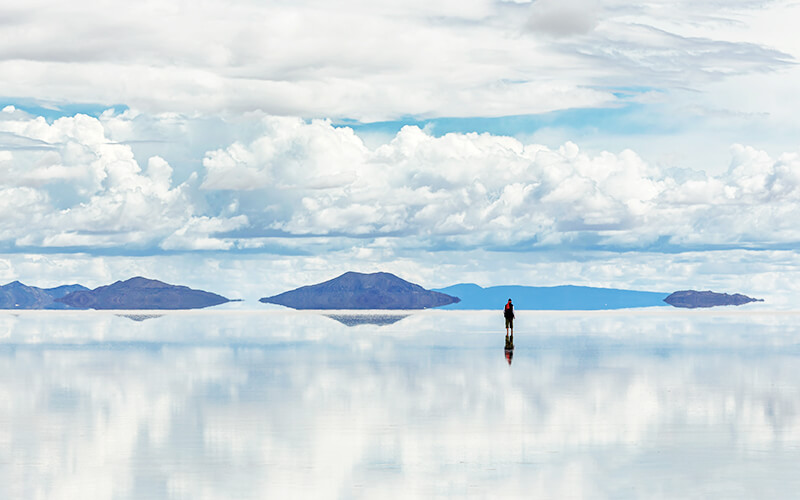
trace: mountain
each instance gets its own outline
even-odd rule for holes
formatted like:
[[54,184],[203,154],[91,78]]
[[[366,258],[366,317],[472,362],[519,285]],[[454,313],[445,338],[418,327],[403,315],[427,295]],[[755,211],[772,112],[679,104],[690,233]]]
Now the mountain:
[[752,302],[763,301],[763,299],[756,299],[740,294],[736,294],[718,293],[710,291],[683,290],[674,292],[664,299],[665,302],[675,307],[688,308],[706,308],[715,306],[732,305],[740,305]]
[[567,285],[548,287],[520,286],[496,286],[485,288],[475,284],[460,284],[434,290],[460,298],[460,302],[442,307],[444,309],[464,309],[469,310],[502,309],[509,297],[513,301],[516,310],[599,310],[662,306],[667,293],[615,289]]
[[123,281],[118,281],[110,285],[99,287],[93,290],[74,291],[57,300],[70,306],[83,309],[170,309],[168,310],[202,308],[229,302],[229,299],[216,294],[200,290],[191,289],[185,286],[170,285],[157,280],[153,280],[141,277],[136,277]]
[[380,272],[369,274],[348,272],[336,278],[319,284],[306,286],[270,297],[261,298],[259,302],[278,304],[297,309],[422,309],[440,306],[456,302],[460,299],[441,293],[427,290],[420,286],[406,281],[392,274]]
[[65,304],[54,301],[74,291],[87,290],[87,288],[77,284],[69,285],[63,285],[58,287],[45,289],[37,287],[26,285],[18,281],[14,281],[0,287],[0,309],[66,309],[70,307]]
[[54,288],[44,289],[47,293],[54,297],[54,299],[60,298],[65,296],[75,291],[82,291],[89,290],[88,288],[82,285],[76,284],[72,284],[70,285],[62,285]]

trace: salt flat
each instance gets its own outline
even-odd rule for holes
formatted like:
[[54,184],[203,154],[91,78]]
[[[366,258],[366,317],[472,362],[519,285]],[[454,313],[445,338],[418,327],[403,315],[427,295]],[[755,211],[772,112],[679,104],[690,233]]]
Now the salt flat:
[[[392,311],[392,323],[348,325],[326,316],[334,311],[241,310],[237,311],[15,311],[0,315],[0,498],[415,498],[448,497],[561,498],[791,498],[800,487],[795,469],[800,456],[800,312],[762,309],[658,310],[579,312],[519,311],[511,364],[505,353],[501,311]],[[336,315],[379,316],[386,311],[336,311]]]

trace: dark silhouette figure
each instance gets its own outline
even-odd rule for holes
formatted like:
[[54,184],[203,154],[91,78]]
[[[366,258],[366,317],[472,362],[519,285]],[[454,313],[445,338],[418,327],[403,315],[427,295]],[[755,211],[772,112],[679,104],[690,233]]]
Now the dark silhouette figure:
[[509,336],[508,333],[505,338],[505,348],[504,346],[505,357],[509,365],[511,365],[513,355],[514,347],[513,338],[513,334]]
[[511,299],[509,297],[507,304],[505,305],[504,312],[505,324],[507,331],[507,336],[509,333],[510,328],[510,333],[513,337],[513,321],[515,317],[514,312],[513,304]]

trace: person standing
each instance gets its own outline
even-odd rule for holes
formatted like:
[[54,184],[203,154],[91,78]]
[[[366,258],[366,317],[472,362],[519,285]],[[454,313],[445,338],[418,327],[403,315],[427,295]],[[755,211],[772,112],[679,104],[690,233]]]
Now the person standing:
[[507,336],[509,333],[509,328],[513,339],[513,321],[515,317],[512,301],[509,297],[504,310],[505,324],[507,331]]

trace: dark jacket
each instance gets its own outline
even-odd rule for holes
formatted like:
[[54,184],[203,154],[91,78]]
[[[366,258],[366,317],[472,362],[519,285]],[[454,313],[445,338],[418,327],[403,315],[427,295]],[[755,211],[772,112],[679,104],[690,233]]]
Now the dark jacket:
[[504,317],[513,319],[515,317],[514,314],[513,304],[509,304],[507,303],[504,310]]

